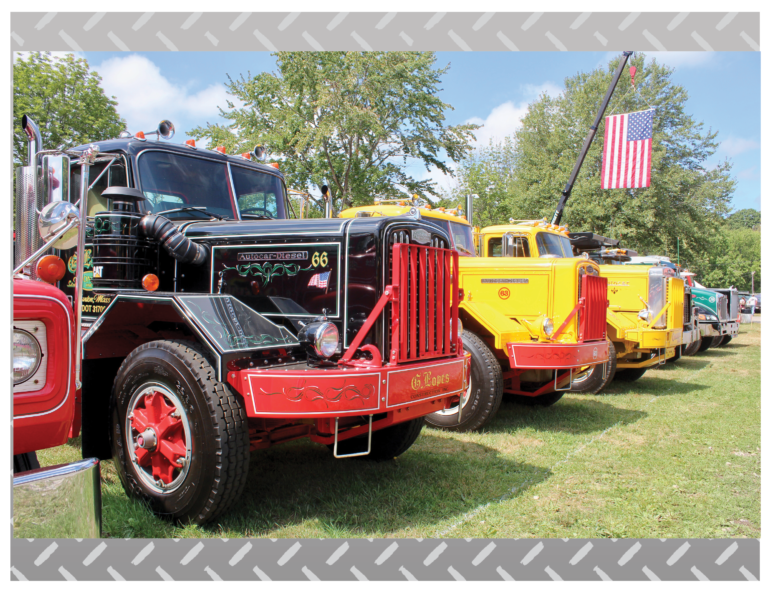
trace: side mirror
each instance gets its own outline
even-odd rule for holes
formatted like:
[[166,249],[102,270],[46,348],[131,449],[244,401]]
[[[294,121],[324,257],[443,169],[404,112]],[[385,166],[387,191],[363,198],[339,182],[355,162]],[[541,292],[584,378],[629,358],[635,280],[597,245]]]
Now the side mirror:
[[266,150],[264,146],[262,145],[256,145],[251,154],[258,160],[264,160],[266,157]]
[[167,120],[162,120],[158,126],[158,131],[157,129],[158,136],[166,140],[170,140],[174,136],[175,132],[175,128],[171,121]]
[[[54,236],[73,220],[79,220],[79,210],[71,203],[67,201],[57,201],[47,204],[42,210],[38,219],[38,230],[41,238],[45,244]],[[57,249],[70,249],[76,246],[78,242],[79,226],[74,226],[54,243],[53,247]]]
[[45,204],[56,201],[69,201],[70,159],[67,155],[44,155],[42,158],[42,166],[40,171],[42,194],[43,192],[42,201]]

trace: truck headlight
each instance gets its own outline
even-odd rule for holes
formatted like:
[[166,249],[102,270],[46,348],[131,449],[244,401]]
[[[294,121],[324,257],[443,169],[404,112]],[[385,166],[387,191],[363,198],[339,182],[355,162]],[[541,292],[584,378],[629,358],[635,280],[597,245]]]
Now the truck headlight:
[[[463,332],[463,322],[462,324],[460,317],[458,320],[458,336],[462,336]],[[452,332],[452,319],[450,319],[449,322],[449,336]]]
[[331,322],[313,322],[302,327],[298,335],[300,343],[312,347],[317,355],[324,358],[330,358],[336,351],[339,344],[339,333],[335,324]]
[[642,309],[637,315],[639,319],[644,320],[647,322],[649,317],[649,313],[650,313],[648,309]]
[[554,331],[554,323],[550,318],[546,317],[542,321],[542,330],[546,336],[550,337]]
[[40,364],[42,357],[41,347],[36,338],[29,333],[23,330],[14,329],[13,336],[13,377],[14,385],[20,384],[31,378],[36,372]]

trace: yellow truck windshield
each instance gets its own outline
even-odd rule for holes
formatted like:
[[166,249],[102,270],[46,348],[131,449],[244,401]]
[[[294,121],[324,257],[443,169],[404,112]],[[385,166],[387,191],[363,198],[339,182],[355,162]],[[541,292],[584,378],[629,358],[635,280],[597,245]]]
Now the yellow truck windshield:
[[573,253],[570,241],[566,238],[556,234],[550,233],[537,233],[536,238],[537,244],[540,256],[550,255],[558,257],[569,258],[573,258]]

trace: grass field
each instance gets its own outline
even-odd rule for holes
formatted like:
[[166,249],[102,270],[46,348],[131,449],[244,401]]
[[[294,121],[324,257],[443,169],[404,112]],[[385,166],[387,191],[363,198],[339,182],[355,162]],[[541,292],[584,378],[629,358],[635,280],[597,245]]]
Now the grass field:
[[[156,518],[142,505],[126,498],[111,462],[103,462],[103,536],[108,537],[220,537],[299,538],[402,537],[679,538],[760,538],[760,349],[761,324],[744,325],[739,336],[728,345],[648,372],[635,383],[615,383],[600,395],[567,395],[551,408],[538,410],[504,403],[496,417],[482,434],[457,434],[425,429],[416,444],[398,460],[378,464],[359,459],[335,460],[324,447],[304,440],[252,453],[247,489],[236,508],[208,527],[178,527]],[[75,439],[69,444],[39,454],[42,466],[79,458],[79,445]]]

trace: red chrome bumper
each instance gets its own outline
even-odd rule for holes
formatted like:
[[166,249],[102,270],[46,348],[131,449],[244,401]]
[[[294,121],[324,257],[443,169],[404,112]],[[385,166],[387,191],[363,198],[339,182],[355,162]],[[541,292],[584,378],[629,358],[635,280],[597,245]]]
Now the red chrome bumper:
[[549,343],[507,343],[506,347],[510,362],[510,366],[514,369],[565,369],[605,363],[609,358],[609,341],[593,341],[586,343],[567,344]]
[[279,370],[261,370],[251,369],[227,372],[227,382],[244,397],[247,415],[251,417],[300,417],[309,418],[354,416],[384,413],[415,404],[434,403],[434,408],[422,414],[445,408],[448,400],[454,399],[463,391],[470,372],[470,356],[404,365],[343,369]]

